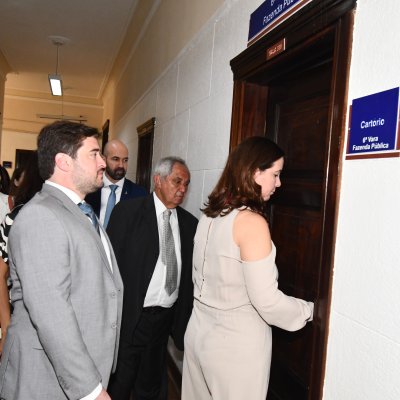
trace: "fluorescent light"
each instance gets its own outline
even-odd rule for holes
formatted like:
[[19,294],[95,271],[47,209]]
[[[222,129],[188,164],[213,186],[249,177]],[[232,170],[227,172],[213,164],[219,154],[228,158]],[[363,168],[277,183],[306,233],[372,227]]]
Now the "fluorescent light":
[[54,96],[62,96],[62,83],[61,76],[56,74],[49,74],[48,77],[52,94]]

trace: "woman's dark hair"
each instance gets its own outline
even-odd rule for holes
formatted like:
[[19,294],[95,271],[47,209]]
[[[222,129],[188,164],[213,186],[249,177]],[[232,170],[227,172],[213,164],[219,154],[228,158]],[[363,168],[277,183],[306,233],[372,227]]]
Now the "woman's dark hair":
[[19,181],[24,171],[24,168],[22,167],[18,167],[16,168],[15,168],[10,180],[10,184],[9,195],[14,196],[16,192],[17,188],[15,181]]
[[7,170],[2,166],[0,164],[0,192],[4,193],[5,194],[9,194],[10,184],[10,177]]
[[24,169],[24,176],[21,183],[17,188],[15,194],[14,203],[14,207],[22,204],[26,204],[37,192],[41,190],[43,184],[43,180],[40,175],[38,165],[38,155],[36,150],[31,156],[27,162]]
[[264,216],[266,215],[266,203],[263,199],[261,193],[261,186],[256,183],[254,179],[254,174],[258,168],[261,172],[271,167],[273,163],[284,156],[284,152],[277,144],[265,137],[257,136],[245,139],[230,153],[226,165],[218,182],[214,189],[210,195],[203,211],[209,217],[223,216],[228,214],[234,209],[244,206]]

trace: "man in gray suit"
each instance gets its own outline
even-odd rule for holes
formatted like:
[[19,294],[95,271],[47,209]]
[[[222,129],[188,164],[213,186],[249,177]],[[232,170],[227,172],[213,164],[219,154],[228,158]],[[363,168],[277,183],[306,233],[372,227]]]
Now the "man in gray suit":
[[11,298],[14,309],[2,355],[0,369],[0,399],[18,400],[111,399],[106,390],[110,373],[114,368],[118,349],[123,287],[113,251],[106,234],[83,200],[87,194],[101,187],[105,164],[101,156],[97,140],[99,131],[81,124],[59,121],[42,128],[38,138],[38,156],[40,173],[45,182],[42,189],[21,211],[15,221],[9,236],[10,270],[12,283]]

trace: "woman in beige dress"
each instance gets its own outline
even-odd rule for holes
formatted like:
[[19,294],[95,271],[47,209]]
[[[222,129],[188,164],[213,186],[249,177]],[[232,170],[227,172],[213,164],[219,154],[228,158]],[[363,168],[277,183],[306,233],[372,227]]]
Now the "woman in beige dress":
[[301,329],[307,322],[312,320],[313,303],[285,295],[278,288],[278,273],[275,263],[276,250],[271,238],[266,216],[266,202],[281,185],[280,176],[284,163],[284,153],[275,143],[264,137],[253,137],[245,140],[231,153],[220,179],[210,196],[198,226],[195,238],[193,261],[194,305],[186,333],[183,369],[182,400],[266,400],[270,368],[272,339],[271,324],[289,331]]

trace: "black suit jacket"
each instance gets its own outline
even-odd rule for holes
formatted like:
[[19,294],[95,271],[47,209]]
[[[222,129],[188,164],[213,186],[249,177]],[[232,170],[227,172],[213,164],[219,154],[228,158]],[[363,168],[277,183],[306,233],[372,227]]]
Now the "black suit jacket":
[[[125,178],[124,184],[122,190],[120,201],[146,196],[148,194],[145,188]],[[100,214],[101,202],[101,189],[87,195],[85,201],[91,205],[98,218]]]
[[[113,247],[124,284],[124,301],[121,335],[130,340],[142,312],[144,301],[156,264],[159,254],[159,239],[157,221],[153,193],[148,196],[122,202],[119,202],[114,208],[108,226],[107,231]],[[194,216],[182,208],[176,207],[180,234],[182,267],[178,298],[174,306],[174,322],[170,333],[178,349],[183,350],[183,339],[187,324],[191,314],[193,303],[192,258],[194,237],[198,221]]]

